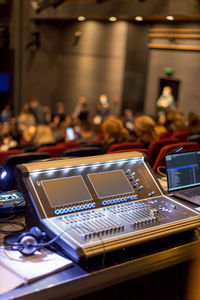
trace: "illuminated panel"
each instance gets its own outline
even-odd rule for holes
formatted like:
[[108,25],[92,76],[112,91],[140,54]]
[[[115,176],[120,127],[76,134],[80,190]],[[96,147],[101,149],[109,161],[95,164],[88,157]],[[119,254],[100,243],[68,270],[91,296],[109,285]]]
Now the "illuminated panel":
[[118,195],[121,194],[130,193],[134,192],[123,170],[117,170],[115,171],[102,172],[98,173],[90,174],[88,176],[99,198],[101,198]]
[[50,180],[46,180],[41,182],[46,195],[48,199],[50,205],[53,207],[63,206],[67,204],[80,202],[87,201],[91,200],[92,198],[81,176],[74,176],[72,177],[62,178]]

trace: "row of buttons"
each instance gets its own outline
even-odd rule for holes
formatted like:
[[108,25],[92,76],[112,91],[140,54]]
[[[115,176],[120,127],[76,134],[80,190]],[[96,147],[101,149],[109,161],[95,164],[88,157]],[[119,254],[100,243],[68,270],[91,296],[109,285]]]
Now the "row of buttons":
[[7,200],[15,198],[14,199],[20,198],[19,197],[17,194],[13,193],[14,194],[10,194],[4,195],[6,194],[0,195],[0,199],[3,200]]
[[67,208],[56,209],[54,212],[56,215],[64,214],[68,213],[75,212],[82,210],[91,209],[91,208],[95,208],[95,203],[88,203],[90,204],[79,205]]
[[118,198],[116,199],[106,200],[102,201],[102,205],[105,206],[115,204],[124,202],[132,200],[137,200],[138,196],[137,198],[137,195],[133,195],[133,196]]

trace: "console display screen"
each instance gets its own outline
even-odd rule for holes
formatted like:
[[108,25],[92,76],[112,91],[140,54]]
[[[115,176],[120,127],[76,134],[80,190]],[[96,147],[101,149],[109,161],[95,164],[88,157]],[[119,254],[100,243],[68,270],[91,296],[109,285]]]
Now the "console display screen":
[[43,188],[48,199],[49,203],[52,207],[64,206],[68,204],[72,204],[80,202],[92,200],[91,194],[89,192],[81,176],[72,176],[74,177],[61,178],[57,179],[47,180],[41,182]]
[[99,198],[102,198],[127,193],[132,193],[133,189],[126,176],[123,170],[118,170],[114,171],[111,171],[98,173],[90,174],[88,176]]

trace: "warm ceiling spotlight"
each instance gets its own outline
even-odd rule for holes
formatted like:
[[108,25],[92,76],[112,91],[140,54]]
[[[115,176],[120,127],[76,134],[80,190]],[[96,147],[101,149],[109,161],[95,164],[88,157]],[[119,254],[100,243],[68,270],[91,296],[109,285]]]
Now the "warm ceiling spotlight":
[[174,20],[174,16],[169,16],[171,15],[167,16],[166,15],[166,19],[170,21],[173,21]]
[[141,16],[136,16],[135,19],[137,21],[143,21],[143,17]]
[[117,21],[117,18],[113,16],[109,18],[109,21],[113,22]]
[[83,16],[79,16],[77,19],[79,20],[77,21],[85,21],[87,19]]

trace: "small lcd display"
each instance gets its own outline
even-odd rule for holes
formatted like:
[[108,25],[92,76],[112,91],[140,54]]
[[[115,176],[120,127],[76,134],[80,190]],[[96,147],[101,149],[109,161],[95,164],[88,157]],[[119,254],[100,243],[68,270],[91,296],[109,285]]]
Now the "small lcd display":
[[133,192],[133,189],[126,176],[123,170],[118,170],[114,171],[111,171],[98,173],[90,174],[88,176],[99,198],[101,198],[118,195],[120,194],[131,193]]
[[72,177],[62,178],[50,180],[46,180],[41,182],[43,188],[48,199],[49,203],[52,207],[64,206],[68,204],[74,204],[80,202],[92,200],[91,194],[89,192],[81,176],[74,176]]

